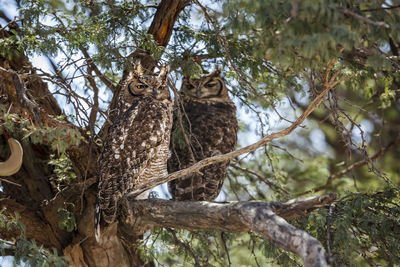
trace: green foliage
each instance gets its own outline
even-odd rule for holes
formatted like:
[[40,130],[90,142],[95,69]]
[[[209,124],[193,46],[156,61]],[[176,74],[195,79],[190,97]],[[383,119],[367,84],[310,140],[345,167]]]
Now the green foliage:
[[145,259],[150,260],[161,257],[168,259],[169,266],[186,266],[190,265],[205,266],[227,266],[229,256],[228,256],[224,246],[233,240],[233,235],[223,233],[224,237],[221,237],[221,233],[215,231],[199,232],[192,232],[180,230],[165,229],[161,228],[153,231],[147,238],[142,247],[142,258]]
[[26,237],[25,227],[19,219],[18,213],[13,214],[9,214],[4,207],[0,212],[0,231],[8,231],[17,234],[11,240],[5,241],[0,239],[0,254],[5,256],[5,249],[14,251],[14,264],[17,265],[24,263],[22,262],[28,263],[32,266],[39,266],[48,267],[52,266],[65,267],[69,265],[65,262],[65,257],[59,256],[55,248],[52,252],[40,246],[38,246],[34,240],[28,240]]
[[[17,35],[13,35],[8,38],[1,38],[0,41],[0,57],[2,57],[6,58],[10,60],[14,57],[19,55],[21,51],[20,42],[18,39]],[[15,34],[16,33],[13,29],[11,32]]]
[[[134,51],[139,44],[146,48],[156,58],[160,57],[163,49],[155,43],[152,36],[148,35],[141,25],[141,21],[146,20],[153,14],[151,9],[140,9],[136,7],[134,2],[126,0],[115,2],[104,1],[100,2],[74,0],[72,5],[68,5],[62,1],[57,1],[57,5],[53,0],[41,0],[37,1],[22,1],[20,12],[24,18],[22,43],[25,51],[55,56],[59,52],[66,52],[71,55],[83,49],[86,50],[95,47],[95,53],[91,56],[99,66],[109,69],[115,67],[121,70],[128,62],[126,57]],[[42,23],[46,21],[51,23]]]
[[12,114],[7,112],[4,105],[0,105],[0,134],[2,134],[4,130],[9,133],[13,133],[15,136],[19,135],[24,142],[29,142],[35,144],[47,144],[55,151],[60,154],[64,153],[70,146],[78,146],[83,139],[81,134],[78,130],[66,127],[58,128],[46,126],[39,128],[31,124],[31,122],[26,118],[21,117],[16,114]]
[[[344,197],[332,206],[331,211],[327,210],[321,210],[316,213],[311,214],[301,219],[301,227],[315,237],[323,244],[329,244],[334,262],[334,266],[362,266],[372,262],[381,264],[384,266],[391,266],[400,264],[400,245],[397,241],[400,234],[400,187],[386,187],[383,191],[375,193],[356,193],[350,194]],[[328,232],[330,233],[329,241],[327,238]]]
[[[233,31],[236,36],[247,33],[253,42],[257,42],[259,46],[253,45],[254,50],[241,50],[248,55],[253,55],[258,58],[265,57],[285,69],[297,69],[310,66],[314,68],[320,63],[329,61],[337,55],[337,47],[342,47],[346,50],[350,50],[355,47],[370,48],[377,52],[374,47],[375,43],[385,42],[386,30],[372,24],[366,23],[356,17],[346,15],[344,10],[342,1],[331,1],[327,0],[294,2],[290,1],[260,1],[256,3],[247,0],[231,1],[224,4],[224,15],[228,20],[228,28]],[[391,68],[388,60],[379,53],[369,58],[367,65],[376,68]],[[396,23],[393,17],[386,17],[384,10],[379,10],[373,13],[373,20],[383,21],[390,25]],[[365,10],[379,6],[380,1],[358,1],[358,8]],[[393,32],[395,36],[399,35],[392,30],[387,30]],[[301,57],[301,62],[295,59]],[[370,34],[365,35],[366,31]]]
[[183,130],[178,121],[178,119],[174,121],[172,131],[171,138],[171,142],[173,146],[174,147],[178,147],[181,149],[186,148],[187,144],[185,140],[185,134],[188,140],[190,140],[190,128],[184,116],[183,115],[182,122]]
[[64,183],[69,184],[72,180],[76,178],[76,174],[73,172],[72,163],[70,159],[65,155],[67,154],[61,154],[61,156],[57,158],[55,154],[52,154],[48,163],[49,165],[53,166],[53,171],[55,175],[55,182],[54,186],[59,183]]
[[59,222],[59,226],[61,230],[62,229],[66,231],[71,232],[77,229],[76,221],[73,212],[70,211],[66,208],[69,206],[74,206],[73,203],[65,203],[64,207],[60,207],[57,211],[58,218]]
[[141,257],[144,262],[150,262],[161,258],[166,260],[160,263],[161,265],[166,264],[166,266],[278,266],[295,266],[300,265],[300,260],[294,256],[252,233],[246,234],[237,234],[223,233],[216,231],[192,232],[181,230],[160,228],[153,231],[146,237],[144,242],[140,245]]

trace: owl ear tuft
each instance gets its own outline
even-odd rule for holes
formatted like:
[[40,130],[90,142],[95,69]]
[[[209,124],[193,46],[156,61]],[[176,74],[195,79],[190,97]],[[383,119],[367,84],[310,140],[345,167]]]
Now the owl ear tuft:
[[158,77],[159,78],[164,80],[164,78],[165,80],[169,71],[169,67],[170,66],[164,65],[160,67],[160,71]]
[[143,68],[141,63],[141,59],[137,59],[135,62],[134,69],[134,76],[139,76],[143,75]]
[[218,69],[216,69],[212,74],[211,76],[215,77],[216,76],[221,76],[221,71]]

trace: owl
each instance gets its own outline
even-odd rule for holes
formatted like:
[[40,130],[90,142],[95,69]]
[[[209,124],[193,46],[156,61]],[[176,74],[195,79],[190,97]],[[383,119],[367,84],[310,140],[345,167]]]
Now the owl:
[[156,178],[167,175],[167,162],[169,151],[170,136],[172,125],[172,103],[167,83],[167,67],[161,67],[159,75],[144,75],[139,61],[129,76],[119,98],[114,122],[103,144],[103,149],[98,161],[98,171],[99,181],[95,212],[95,237],[99,243],[101,226],[113,223],[116,219],[118,204],[121,197],[138,187],[151,181]]
[[[179,123],[177,114],[175,114],[174,126],[171,134],[172,138],[170,147],[171,155],[168,161],[168,171],[171,172],[186,168],[203,159],[209,157],[230,152],[235,148],[237,141],[237,137],[238,125],[236,117],[236,111],[234,103],[230,100],[225,82],[219,70],[198,79],[184,79],[181,90],[182,100],[182,106],[178,107],[182,116],[182,123]],[[198,200],[213,201],[218,195],[222,187],[227,171],[229,161],[213,164],[202,168],[198,173],[193,173],[168,183],[169,190],[174,200]],[[186,143],[184,134],[190,142],[190,144]]]

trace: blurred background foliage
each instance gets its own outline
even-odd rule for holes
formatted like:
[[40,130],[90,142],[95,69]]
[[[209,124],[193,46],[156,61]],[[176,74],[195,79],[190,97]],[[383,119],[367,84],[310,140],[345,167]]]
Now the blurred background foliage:
[[[237,108],[241,129],[238,147],[248,145],[262,137],[286,127],[303,112],[312,98],[322,90],[326,68],[331,60],[336,60],[329,77],[338,70],[337,80],[349,74],[356,76],[338,84],[329,94],[326,101],[293,133],[232,161],[230,171],[219,200],[282,200],[330,192],[338,192],[339,200],[330,207],[291,222],[309,232],[323,244],[332,257],[334,266],[393,266],[400,263],[400,251],[397,239],[400,234],[399,190],[400,116],[399,90],[400,84],[400,0],[315,0],[311,1],[283,0],[254,1],[248,0],[194,1],[184,9],[174,27],[173,35],[167,47],[159,47],[147,31],[160,1],[18,0],[2,0],[0,7],[0,21],[3,29],[13,31],[17,36],[0,40],[0,55],[10,58],[21,52],[29,55],[39,74],[49,85],[67,117],[77,125],[88,128],[90,110],[98,109],[94,132],[98,133],[108,114],[108,106],[112,98],[112,87],[117,85],[123,70],[132,63],[131,55],[139,47],[148,51],[163,64],[168,63],[172,69],[169,79],[179,88],[183,75],[195,77],[218,68],[224,75]],[[155,262],[160,266],[300,266],[299,259],[250,233],[237,235],[217,232],[191,232],[169,229],[158,229],[148,234],[141,247],[143,258]],[[70,143],[79,142],[79,133],[46,129],[36,130],[25,125],[23,119],[13,117],[3,109],[2,127],[10,128],[17,124],[29,134],[32,142],[48,142],[59,155],[48,162],[54,169],[55,188],[74,179],[65,150],[69,142],[55,145],[53,138],[67,134],[72,136]],[[102,75],[95,74],[90,63],[94,63]],[[88,76],[94,77],[96,88],[88,81]],[[63,227],[73,230],[75,225],[70,223]],[[69,217],[67,209],[63,217]]]

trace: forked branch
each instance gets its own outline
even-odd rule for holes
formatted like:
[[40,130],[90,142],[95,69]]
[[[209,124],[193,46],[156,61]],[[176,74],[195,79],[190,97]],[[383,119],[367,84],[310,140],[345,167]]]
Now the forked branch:
[[314,210],[328,205],[336,199],[336,194],[328,194],[304,199],[296,199],[284,203],[276,201],[268,202],[251,201],[222,203],[202,202],[180,202],[168,200],[156,199],[138,200],[131,196],[126,197],[122,205],[120,221],[124,225],[120,228],[130,232],[142,232],[155,227],[167,227],[191,230],[217,230],[235,233],[239,232],[254,231],[284,249],[295,253],[301,257],[306,266],[327,266],[327,256],[323,247],[318,241],[307,233],[291,225],[285,220],[305,215]]

